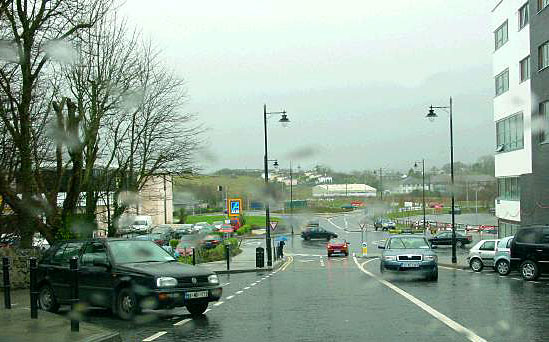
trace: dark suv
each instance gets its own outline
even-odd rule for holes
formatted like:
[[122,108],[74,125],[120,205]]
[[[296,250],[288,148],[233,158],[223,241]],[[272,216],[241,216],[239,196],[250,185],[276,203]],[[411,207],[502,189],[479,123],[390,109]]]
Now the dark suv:
[[536,280],[542,272],[549,272],[549,226],[530,226],[530,227],[519,228],[511,244],[510,251],[511,268],[518,269],[525,280]]
[[324,239],[329,241],[329,240],[333,238],[337,238],[338,236],[337,234],[324,229],[319,227],[309,227],[302,231],[301,235],[304,240],[319,239]]
[[80,301],[89,305],[109,308],[121,318],[127,320],[131,319],[143,309],[164,309],[185,306],[192,315],[200,315],[206,311],[209,302],[219,300],[223,292],[217,277],[213,272],[194,266],[179,263],[163,249],[151,241],[120,239],[97,239],[85,241],[70,241],[59,243],[49,249],[39,263],[37,281],[39,289],[39,305],[43,310],[54,312],[58,310],[60,304],[69,304],[71,298],[69,261],[74,256],[79,257],[79,268],[78,273]]

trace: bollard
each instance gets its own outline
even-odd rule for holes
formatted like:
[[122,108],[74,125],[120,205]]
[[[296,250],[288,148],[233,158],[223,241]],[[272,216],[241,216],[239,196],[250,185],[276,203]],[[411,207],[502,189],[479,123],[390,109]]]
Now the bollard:
[[37,260],[34,256],[29,259],[30,263],[30,296],[31,318],[33,319],[37,319],[37,306],[38,302],[37,279]]
[[228,272],[230,269],[230,244],[226,244],[225,247],[226,260],[227,270]]
[[9,259],[8,257],[4,257],[2,258],[3,270],[3,282],[4,296],[5,308],[7,309],[11,309],[11,296],[10,291],[11,287],[10,285],[9,264]]
[[196,265],[196,250],[193,246],[192,251],[192,264],[195,265]]
[[70,260],[71,285],[72,292],[71,295],[71,309],[72,313],[71,322],[71,332],[79,332],[79,321],[76,316],[77,316],[76,311],[76,305],[79,300],[78,277],[78,258],[74,256]]
[[260,247],[257,247],[256,250],[256,268],[264,268],[264,248]]

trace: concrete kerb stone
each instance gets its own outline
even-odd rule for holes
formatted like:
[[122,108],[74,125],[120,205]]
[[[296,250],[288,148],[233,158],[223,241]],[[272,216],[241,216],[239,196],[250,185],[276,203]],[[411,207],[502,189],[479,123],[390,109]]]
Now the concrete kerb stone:
[[240,273],[267,272],[271,272],[276,270],[280,268],[283,263],[286,259],[282,260],[277,260],[274,265],[273,267],[257,268],[243,269],[227,270],[213,271],[217,274],[236,274]]
[[469,269],[469,266],[465,265],[454,264],[450,263],[440,263],[439,261],[438,265],[441,266],[449,268],[460,269],[465,270]]

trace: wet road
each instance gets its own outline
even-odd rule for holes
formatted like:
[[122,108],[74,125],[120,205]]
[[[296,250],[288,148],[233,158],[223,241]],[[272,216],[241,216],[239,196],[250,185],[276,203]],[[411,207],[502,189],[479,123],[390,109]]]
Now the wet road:
[[[516,273],[504,278],[489,270],[478,273],[439,267],[439,281],[434,283],[412,278],[380,277],[378,260],[349,257],[326,258],[324,241],[307,242],[297,238],[288,241],[286,253],[288,257],[286,263],[275,273],[251,273],[219,276],[224,285],[223,301],[211,307],[202,319],[191,319],[184,308],[158,313],[146,313],[136,322],[123,322],[111,316],[104,310],[94,311],[87,317],[87,321],[120,331],[125,341],[283,341],[433,341],[546,341],[546,324],[549,314],[546,308],[549,295],[549,278],[529,283],[522,281]],[[345,232],[345,228],[352,230],[355,218],[349,215],[320,221],[322,226],[351,241],[354,253],[360,251],[361,233]],[[370,231],[367,235],[372,244],[383,238],[384,233]]]

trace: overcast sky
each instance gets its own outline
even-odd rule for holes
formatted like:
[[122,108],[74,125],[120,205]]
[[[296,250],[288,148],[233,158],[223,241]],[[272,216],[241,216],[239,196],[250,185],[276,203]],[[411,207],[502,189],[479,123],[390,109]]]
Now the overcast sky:
[[199,162],[207,172],[222,168],[263,168],[263,103],[271,112],[286,109],[292,122],[290,128],[282,128],[275,116],[268,123],[270,159],[278,159],[282,167],[287,167],[290,161],[306,169],[319,163],[343,171],[380,168],[408,169],[415,160],[425,158],[427,166],[449,163],[449,122],[447,113],[439,112],[440,118],[432,124],[424,118],[429,105],[447,105],[449,96],[454,97],[454,135],[456,160],[470,162],[480,156],[493,153],[495,143],[492,107],[493,83],[491,64],[493,41],[490,25],[491,2],[475,0],[311,1],[307,0],[247,1],[212,1],[156,0],[127,0],[121,12],[163,51],[166,62],[186,81],[189,94],[188,111],[197,113],[199,120],[207,126],[207,151],[199,155]]

